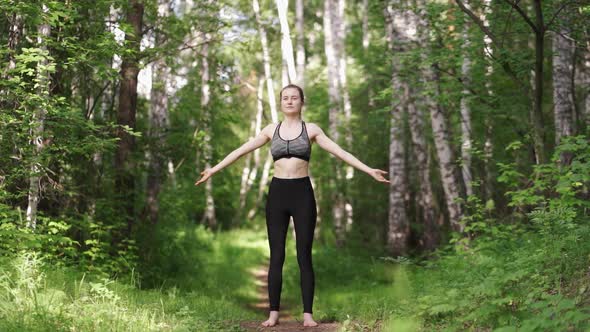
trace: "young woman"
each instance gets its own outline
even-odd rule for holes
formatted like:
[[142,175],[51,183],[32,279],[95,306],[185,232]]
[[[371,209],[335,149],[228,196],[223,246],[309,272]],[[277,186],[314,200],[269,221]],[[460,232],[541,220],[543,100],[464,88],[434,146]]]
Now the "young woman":
[[285,242],[290,217],[293,216],[296,238],[297,259],[300,269],[300,277],[302,296],[304,326],[318,326],[312,317],[312,309],[315,284],[315,279],[312,264],[312,245],[317,216],[316,203],[308,172],[312,141],[317,143],[322,148],[354,167],[368,174],[381,183],[390,183],[383,175],[388,172],[369,167],[344,150],[324,134],[323,130],[316,124],[302,121],[301,113],[304,102],[303,90],[297,85],[288,85],[280,91],[281,110],[284,115],[284,121],[267,125],[258,136],[244,144],[229,154],[218,164],[201,172],[201,177],[194,185],[203,183],[214,174],[231,164],[242,156],[260,147],[271,140],[271,152],[274,162],[274,175],[270,183],[266,205],[266,222],[271,255],[268,276],[268,290],[270,306],[269,319],[263,322],[263,326],[273,326],[278,323],[282,282],[282,269],[285,258]]

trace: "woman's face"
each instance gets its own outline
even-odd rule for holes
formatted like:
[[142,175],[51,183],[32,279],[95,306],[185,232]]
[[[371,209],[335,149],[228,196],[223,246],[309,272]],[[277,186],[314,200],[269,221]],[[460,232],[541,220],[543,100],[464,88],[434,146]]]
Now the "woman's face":
[[298,89],[294,88],[287,88],[282,91],[281,98],[281,110],[286,114],[293,114],[300,113],[303,104],[301,99]]

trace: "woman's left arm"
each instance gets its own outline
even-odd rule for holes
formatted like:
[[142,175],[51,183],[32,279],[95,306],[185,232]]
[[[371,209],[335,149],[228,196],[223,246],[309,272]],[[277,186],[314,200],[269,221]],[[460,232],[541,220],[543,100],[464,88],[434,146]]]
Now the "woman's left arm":
[[315,135],[315,141],[320,147],[352,166],[368,174],[380,182],[391,183],[386,179],[382,176],[389,173],[382,170],[369,167],[363,163],[353,155],[343,149],[326,135],[320,127],[310,122],[308,126]]

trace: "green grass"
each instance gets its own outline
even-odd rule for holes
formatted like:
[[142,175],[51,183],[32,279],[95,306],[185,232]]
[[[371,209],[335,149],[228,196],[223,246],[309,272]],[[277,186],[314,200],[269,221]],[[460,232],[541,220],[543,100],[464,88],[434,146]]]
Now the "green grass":
[[[409,260],[394,261],[380,253],[356,247],[338,248],[315,246],[313,256],[316,279],[314,318],[321,321],[339,321],[345,331],[380,330],[385,331],[454,331],[487,330],[506,331],[583,330],[589,328],[590,280],[587,271],[590,255],[590,227],[581,226],[564,234],[540,233],[531,230],[476,242],[468,252],[441,252],[439,259],[429,261]],[[153,246],[162,252],[151,259],[158,264],[162,275],[140,286],[137,275],[114,280],[103,280],[98,275],[85,274],[73,268],[56,268],[48,263],[43,264],[35,255],[22,255],[15,259],[4,259],[0,265],[0,331],[240,331],[239,320],[264,320],[264,314],[248,306],[257,301],[254,279],[249,270],[268,263],[268,245],[265,229],[212,233],[201,227],[187,227],[177,231],[167,230],[166,245],[154,241]],[[287,237],[287,255],[283,273],[282,307],[296,318],[301,317],[302,307],[295,242],[290,231]]]
[[[264,242],[260,242],[260,235],[249,231],[237,231],[212,234],[201,228],[193,228],[191,238],[199,240],[199,250],[183,248],[194,255],[177,274],[164,278],[160,286],[150,289],[139,289],[130,277],[125,280],[104,280],[95,275],[85,274],[72,268],[55,268],[49,264],[43,264],[36,255],[21,255],[18,259],[4,260],[0,270],[0,331],[7,331],[226,331],[239,330],[237,322],[248,319],[261,319],[260,314],[247,307],[247,303],[256,302],[254,280],[247,270],[261,262]],[[189,230],[185,229],[176,234],[179,243]],[[191,261],[200,263],[192,265]]]

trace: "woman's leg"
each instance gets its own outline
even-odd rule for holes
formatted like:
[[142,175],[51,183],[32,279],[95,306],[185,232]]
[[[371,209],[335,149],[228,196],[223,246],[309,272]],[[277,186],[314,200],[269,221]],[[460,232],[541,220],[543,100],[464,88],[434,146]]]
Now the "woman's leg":
[[300,270],[300,280],[304,313],[312,313],[313,300],[315,285],[315,278],[312,263],[312,246],[317,217],[316,202],[310,180],[303,186],[299,187],[300,192],[298,192],[296,208],[293,212],[294,225],[296,233],[296,238],[297,258]]
[[270,262],[268,274],[268,291],[270,306],[270,311],[279,311],[280,307],[280,301],[282,285],[282,270],[285,257],[285,244],[289,221],[289,215],[287,211],[283,206],[281,197],[282,189],[279,183],[271,183],[266,206],[266,220],[268,237],[270,249]]

